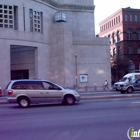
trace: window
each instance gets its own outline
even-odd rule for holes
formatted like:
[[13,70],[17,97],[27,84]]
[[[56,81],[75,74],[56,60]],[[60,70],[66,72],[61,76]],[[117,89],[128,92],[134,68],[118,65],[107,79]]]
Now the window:
[[116,25],[118,23],[117,16],[116,18]]
[[102,32],[102,29],[100,25],[100,32]]
[[111,22],[110,20],[109,25],[111,28]]
[[117,52],[117,49],[115,48],[113,48],[113,56],[116,56]]
[[113,33],[112,36],[112,43],[115,43],[115,33]]
[[140,44],[137,49],[137,53],[140,54]]
[[18,10],[18,7],[16,6],[0,5],[0,27],[8,28],[12,28],[16,30],[18,29],[18,12],[17,14]]
[[129,30],[127,32],[127,38],[128,40],[132,40],[132,32],[133,31]]
[[43,12],[33,11],[35,10],[31,9],[29,10],[30,24],[30,31],[33,32],[38,32],[43,33]]
[[138,16],[136,14],[135,16],[135,22],[139,21],[138,20]]
[[44,88],[42,82],[38,81],[18,81],[20,82],[16,82],[12,85],[12,89],[21,89],[34,90],[32,89],[37,90],[43,90]]
[[128,46],[128,54],[133,54],[133,47],[132,46]]
[[131,14],[130,16],[130,21],[132,22],[133,21],[132,16]]
[[137,31],[137,39],[140,40],[140,29],[138,30]]
[[120,31],[117,31],[117,41],[120,41]]
[[[110,39],[110,36],[109,34],[108,37]],[[110,40],[110,44],[111,44],[111,40]]]
[[120,24],[120,16],[118,16],[118,21]]
[[121,48],[122,47],[118,46],[118,55],[121,55]]
[[17,30],[18,28],[18,7],[16,6],[14,6],[14,29]]
[[116,24],[115,19],[114,17],[114,26]]
[[128,16],[129,15],[125,14],[125,21],[128,21]]
[[140,84],[140,80],[137,80],[137,83]]
[[33,10],[31,8],[29,11],[30,23],[30,31],[33,32]]
[[47,82],[42,82],[44,89],[49,90],[60,90],[62,89],[54,84]]

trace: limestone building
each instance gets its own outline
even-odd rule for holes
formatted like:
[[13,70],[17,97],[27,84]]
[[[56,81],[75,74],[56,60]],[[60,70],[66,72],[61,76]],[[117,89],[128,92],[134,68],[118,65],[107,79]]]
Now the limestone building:
[[74,87],[74,85],[79,87],[86,86],[103,85],[105,79],[107,79],[110,84],[111,79],[110,72],[110,59],[109,40],[106,38],[95,38],[94,15],[94,5],[93,0],[6,0],[1,0],[0,3],[0,86],[5,87],[11,79],[25,79],[32,78],[43,79],[47,79],[59,84],[65,87]]

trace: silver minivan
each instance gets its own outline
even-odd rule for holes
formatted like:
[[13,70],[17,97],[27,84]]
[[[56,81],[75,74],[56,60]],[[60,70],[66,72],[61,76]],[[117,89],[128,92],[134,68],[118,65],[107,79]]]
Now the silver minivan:
[[26,108],[29,107],[30,104],[45,103],[60,102],[64,104],[71,105],[75,104],[76,101],[80,101],[80,96],[77,91],[69,89],[66,89],[56,84],[46,80],[32,80],[28,79],[26,80],[12,80],[8,85],[6,88],[7,99],[9,103],[18,103],[20,107]]

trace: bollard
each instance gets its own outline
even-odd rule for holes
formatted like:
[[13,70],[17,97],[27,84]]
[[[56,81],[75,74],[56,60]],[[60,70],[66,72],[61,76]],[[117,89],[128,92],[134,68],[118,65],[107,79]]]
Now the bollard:
[[97,85],[94,85],[94,91],[97,91]]
[[87,93],[88,89],[87,86],[85,86],[85,90]]
[[104,84],[103,86],[103,90],[105,91],[106,90],[106,86]]

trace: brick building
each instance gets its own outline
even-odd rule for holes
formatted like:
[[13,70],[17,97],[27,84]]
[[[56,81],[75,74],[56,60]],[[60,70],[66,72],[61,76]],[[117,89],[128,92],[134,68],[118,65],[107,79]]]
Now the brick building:
[[109,37],[110,39],[110,52],[113,57],[120,56],[125,56],[128,58],[129,62],[129,72],[136,72],[140,71],[140,9],[133,9],[129,7],[125,8],[123,8],[119,10],[110,16],[106,18],[106,19],[99,23],[100,29],[99,37]]

